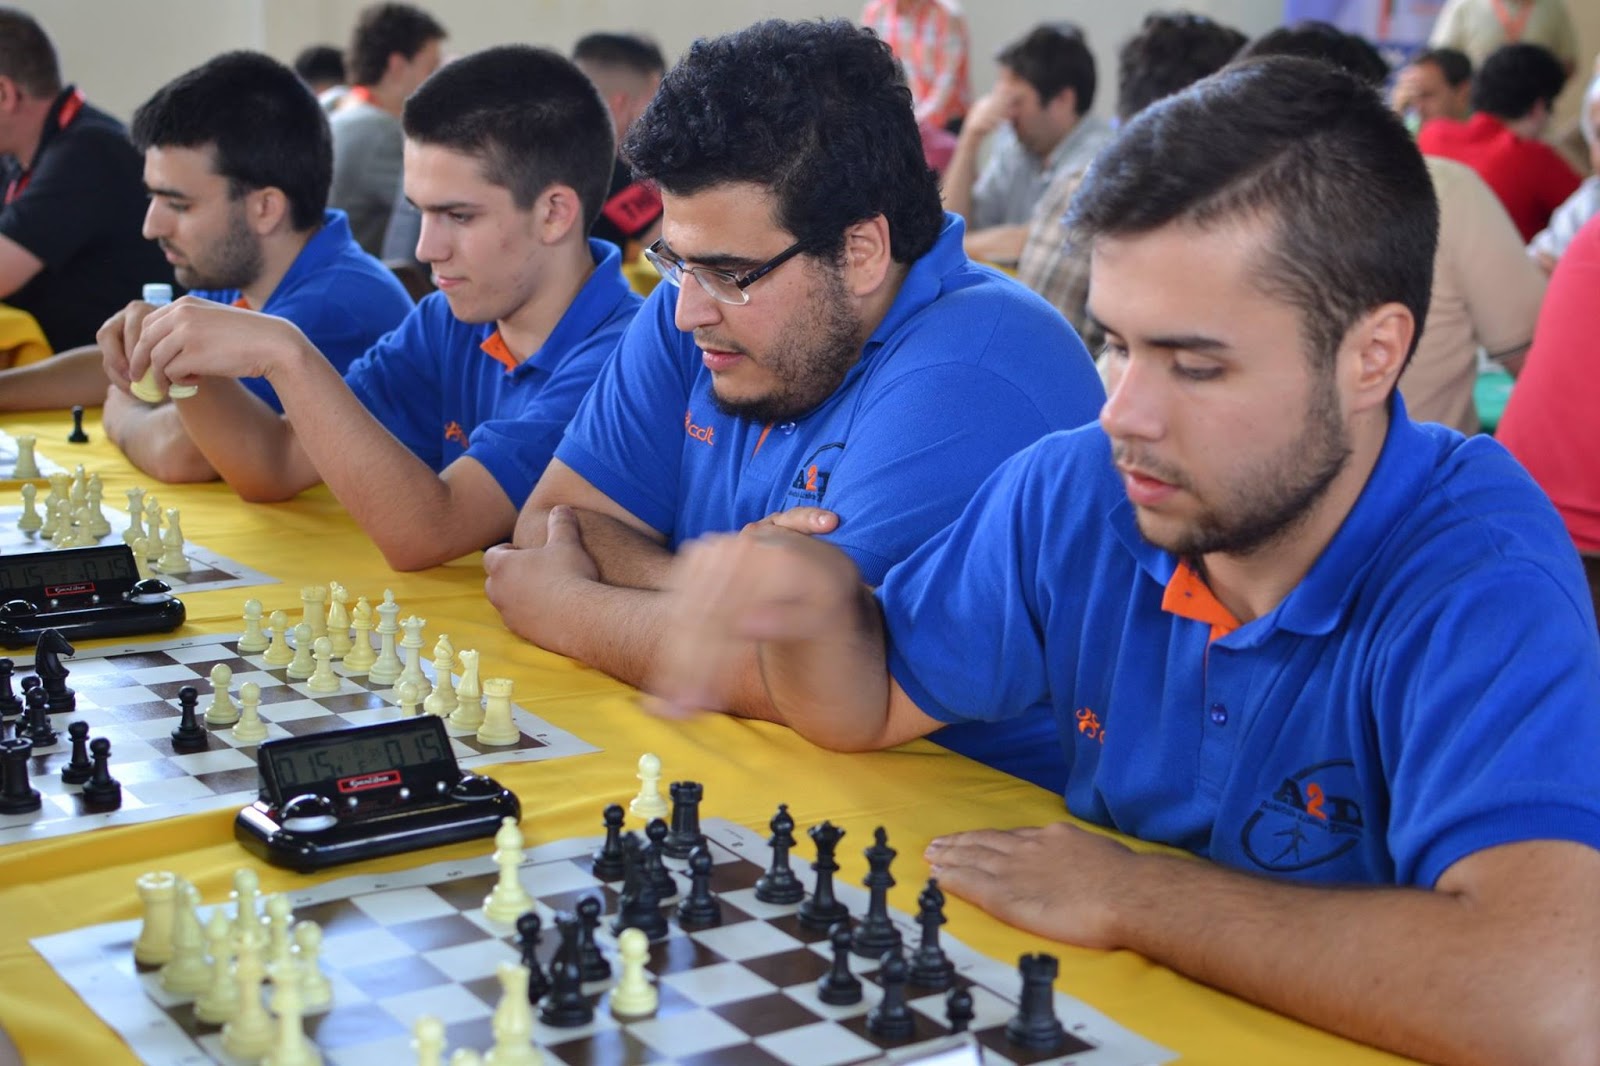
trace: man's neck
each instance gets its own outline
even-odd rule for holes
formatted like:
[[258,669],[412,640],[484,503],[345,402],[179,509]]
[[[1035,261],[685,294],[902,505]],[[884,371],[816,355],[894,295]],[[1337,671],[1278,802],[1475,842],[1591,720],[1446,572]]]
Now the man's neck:
[[17,112],[10,124],[13,132],[10,143],[3,145],[5,153],[14,156],[24,169],[31,169],[35,162],[39,147],[43,139],[45,126],[55,98],[42,99],[24,96]]
[[502,341],[520,364],[541,348],[555,327],[594,272],[595,264],[586,241],[579,241],[562,248],[545,267],[534,296],[512,314],[495,322]]
[[1056,139],[1047,146],[1037,157],[1041,164],[1048,163],[1053,155],[1071,136],[1081,122],[1081,117],[1074,116]]
[[374,84],[356,87],[360,91],[353,94],[353,100],[363,101],[397,118],[401,116],[404,103],[404,96],[397,88],[384,80]]
[[1215,595],[1242,624],[1265,615],[1277,607],[1304,578],[1329,545],[1355,505],[1374,470],[1387,435],[1389,420],[1386,408],[1376,413],[1379,423],[1354,436],[1353,450],[1343,469],[1303,519],[1267,545],[1247,555],[1209,554],[1201,558],[1206,580]]
[[264,306],[310,240],[320,230],[319,226],[303,232],[288,231],[280,236],[270,237],[262,242],[263,268],[254,282],[241,288],[240,293],[250,309],[260,311]]

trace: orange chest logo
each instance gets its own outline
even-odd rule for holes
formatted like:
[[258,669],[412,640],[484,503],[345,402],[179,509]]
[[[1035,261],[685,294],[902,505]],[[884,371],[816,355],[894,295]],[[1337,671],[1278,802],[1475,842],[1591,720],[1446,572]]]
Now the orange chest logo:
[[710,446],[714,446],[714,439],[715,427],[710,425],[696,425],[692,420],[692,411],[685,410],[684,425],[687,436],[692,439],[702,442]]
[[452,420],[446,424],[444,431],[444,438],[449,441],[454,441],[464,447],[468,446],[468,436],[459,422]]
[[1096,741],[1103,745],[1105,738],[1105,730],[1101,721],[1092,709],[1086,707],[1076,710],[1075,715],[1078,731],[1089,739]]

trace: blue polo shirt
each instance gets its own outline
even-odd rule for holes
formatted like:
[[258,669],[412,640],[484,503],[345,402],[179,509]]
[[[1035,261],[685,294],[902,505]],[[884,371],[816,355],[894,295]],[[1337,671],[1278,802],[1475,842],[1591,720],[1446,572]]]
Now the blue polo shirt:
[[1396,395],[1386,444],[1355,507],[1306,576],[1270,614],[1238,626],[1185,563],[1143,541],[1098,426],[1049,437],[1000,469],[955,524],[888,576],[879,592],[890,637],[891,674],[921,710],[944,722],[1052,712],[1058,725],[1068,810],[1082,818],[1248,871],[1308,881],[1431,886],[1450,865],[1483,848],[1530,839],[1563,839],[1600,847],[1600,790],[1594,787],[1595,752],[1600,751],[1600,642],[1577,558],[1555,511],[1526,473],[1491,439],[1409,422]]
[[[912,264],[892,305],[840,387],[817,408],[789,423],[766,425],[723,414],[712,399],[712,378],[692,337],[674,326],[675,286],[657,287],[570,427],[555,455],[601,491],[677,546],[704,533],[735,531],[750,522],[799,505],[823,506],[840,514],[840,527],[826,538],[848,553],[871,584],[956,516],[983,480],[1007,457],[1051,431],[1080,425],[1096,417],[1105,394],[1082,343],[1056,311],[1028,289],[965,257],[961,219],[950,215],[934,247]],[[936,738],[954,749],[1027,778],[1059,786],[1060,766],[1049,747],[1039,759],[1037,739],[1053,737],[1053,723],[1041,715],[1037,721],[946,730]]]
[[[317,349],[341,373],[389,331],[395,328],[413,308],[413,301],[389,269],[354,242],[344,211],[326,210],[321,228],[310,238],[259,312],[294,322]],[[244,386],[281,414],[283,405],[264,377],[239,378]],[[238,290],[195,290],[190,294],[228,304],[237,304],[241,295]]]
[[538,351],[519,363],[505,346],[494,323],[470,324],[455,318],[443,293],[429,294],[399,325],[349,368],[344,379],[359,400],[404,445],[437,472],[466,455],[484,466],[519,510],[543,472],[565,428],[641,303],[621,274],[619,250],[604,241],[588,241],[596,267]]

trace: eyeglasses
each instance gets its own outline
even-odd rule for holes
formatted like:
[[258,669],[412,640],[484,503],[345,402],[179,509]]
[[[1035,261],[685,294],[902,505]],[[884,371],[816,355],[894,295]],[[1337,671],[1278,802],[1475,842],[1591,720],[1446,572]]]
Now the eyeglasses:
[[643,251],[644,256],[664,279],[681,288],[683,275],[692,275],[708,295],[720,302],[732,305],[745,305],[749,300],[747,288],[801,252],[804,242],[798,241],[764,263],[742,275],[706,267],[688,265],[679,260],[667,258],[664,240],[659,239]]

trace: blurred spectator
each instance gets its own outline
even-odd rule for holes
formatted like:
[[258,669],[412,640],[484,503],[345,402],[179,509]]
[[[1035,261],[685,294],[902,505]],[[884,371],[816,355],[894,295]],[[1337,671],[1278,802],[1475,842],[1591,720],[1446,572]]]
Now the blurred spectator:
[[918,124],[956,131],[971,105],[968,66],[969,43],[967,26],[959,4],[952,0],[868,0],[860,22],[887,43],[901,64],[913,97],[914,111]]
[[1549,225],[1535,237],[1529,246],[1529,252],[1546,272],[1551,271],[1575,235],[1591,218],[1600,213],[1600,72],[1596,73],[1587,90],[1580,115],[1580,125],[1588,150],[1592,173],[1566,201],[1552,215]]
[[591,235],[622,247],[624,262],[637,259],[643,247],[651,243],[658,234],[663,205],[659,194],[651,183],[634,181],[629,164],[623,159],[619,148],[628,129],[653,98],[665,72],[665,61],[659,48],[648,39],[631,34],[595,33],[578,40],[571,57],[576,65],[595,84],[612,117],[618,151],[605,204],[591,229]]
[[309,45],[299,53],[293,64],[294,71],[311,90],[325,110],[331,111],[348,91],[343,54],[333,45]]
[[1428,49],[1415,55],[1398,73],[1390,100],[1395,111],[1403,115],[1414,133],[1424,122],[1441,117],[1464,121],[1469,115],[1473,70],[1471,60],[1462,52],[1448,48]]
[[1446,0],[1435,24],[1429,43],[1433,48],[1453,48],[1467,55],[1474,65],[1480,67],[1490,54],[1506,44],[1537,44],[1549,50],[1569,75],[1574,68],[1577,54],[1575,29],[1563,0]]

